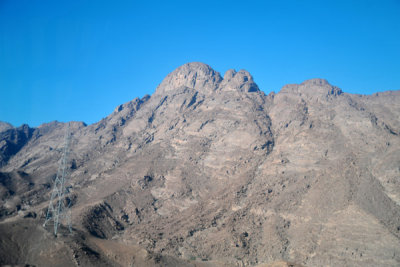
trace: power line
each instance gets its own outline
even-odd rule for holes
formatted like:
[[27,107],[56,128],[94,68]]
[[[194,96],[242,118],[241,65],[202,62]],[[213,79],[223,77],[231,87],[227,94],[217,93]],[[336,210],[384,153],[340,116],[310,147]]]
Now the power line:
[[71,221],[70,200],[65,197],[68,193],[68,189],[66,186],[66,181],[68,177],[67,165],[70,152],[69,148],[71,139],[70,127],[69,123],[68,123],[64,140],[63,154],[58,169],[56,177],[54,181],[54,185],[51,197],[49,204],[45,221],[43,227],[52,222],[54,226],[54,234],[57,235],[61,223],[67,224],[69,229],[70,233],[72,232]]

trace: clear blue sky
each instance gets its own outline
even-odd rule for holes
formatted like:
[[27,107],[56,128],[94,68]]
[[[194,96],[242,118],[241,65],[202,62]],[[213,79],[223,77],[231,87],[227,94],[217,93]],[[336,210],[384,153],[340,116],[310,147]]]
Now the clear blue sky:
[[206,63],[222,74],[231,68],[248,70],[262,90],[268,93],[272,91],[278,92],[282,86],[288,83],[299,83],[310,78],[320,77],[350,93],[370,94],[379,91],[400,89],[400,0],[322,1],[207,1],[148,1],[20,0],[0,0],[0,121],[7,121],[16,126],[27,123],[34,127],[53,120],[64,121],[75,120],[93,123],[110,114],[116,106],[146,94],[151,94],[166,75],[177,67],[187,62],[198,61]]

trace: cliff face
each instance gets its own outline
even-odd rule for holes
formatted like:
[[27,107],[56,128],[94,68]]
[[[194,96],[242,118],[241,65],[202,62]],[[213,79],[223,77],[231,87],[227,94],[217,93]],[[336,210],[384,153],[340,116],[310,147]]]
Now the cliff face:
[[[218,266],[237,264],[253,265],[283,260],[311,266],[395,266],[400,264],[400,129],[400,91],[395,91],[366,96],[348,94],[322,79],[314,79],[298,84],[284,86],[278,94],[264,95],[248,72],[228,70],[223,77],[209,66],[201,63],[187,63],[168,75],[153,95],[131,101],[118,107],[106,118],[95,124],[71,123],[72,139],[71,150],[70,177],[74,236],[53,239],[41,226],[50,195],[52,180],[56,172],[66,125],[54,122],[24,132],[26,137],[16,150],[1,159],[0,179],[1,231],[4,235],[0,248],[0,255],[16,254],[14,260],[2,256],[2,264],[50,264],[49,257],[59,251],[64,251],[57,264],[77,263],[88,265],[130,264],[147,265]],[[28,228],[41,253],[28,252],[31,245],[20,246],[25,235],[20,231],[6,231],[11,225],[16,229]],[[4,133],[19,130],[5,126],[0,129],[1,142],[9,140]]]
[[10,124],[0,122],[0,166],[5,165],[12,156],[19,152],[19,151],[29,140],[32,136],[33,129],[32,129],[27,125],[23,125],[17,128],[12,127]]

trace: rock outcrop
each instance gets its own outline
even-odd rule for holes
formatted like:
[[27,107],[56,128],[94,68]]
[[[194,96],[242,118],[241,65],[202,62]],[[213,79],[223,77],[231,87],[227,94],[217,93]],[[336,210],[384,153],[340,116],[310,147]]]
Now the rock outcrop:
[[203,63],[197,62],[188,63],[178,68],[167,76],[157,88],[156,90],[156,94],[164,94],[168,92],[176,90],[177,88],[186,87],[195,89],[200,91],[204,93],[211,93],[217,89],[220,82],[221,82],[222,78],[219,73],[215,71],[209,66]]
[[0,167],[7,163],[9,159],[19,151],[29,140],[32,136],[33,130],[32,128],[25,124],[17,128],[12,127],[10,124],[5,123],[1,123],[0,126]]

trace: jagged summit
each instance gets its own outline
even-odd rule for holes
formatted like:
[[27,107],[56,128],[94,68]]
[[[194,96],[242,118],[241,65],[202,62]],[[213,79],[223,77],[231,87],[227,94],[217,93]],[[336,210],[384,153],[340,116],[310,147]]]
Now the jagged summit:
[[228,91],[255,92],[260,90],[255,83],[251,74],[245,70],[241,70],[238,72],[232,69],[228,70],[225,74],[223,79],[220,74],[208,65],[200,62],[193,62],[191,63],[187,63],[179,67],[168,75],[157,88],[156,94],[164,94],[174,90],[183,86],[195,89],[206,94],[219,90]]
[[311,79],[306,80],[300,84],[303,85],[308,85],[308,86],[312,85],[323,86],[327,85],[331,85],[326,79],[318,78],[313,78]]
[[221,90],[237,90],[243,92],[255,92],[260,91],[257,85],[254,81],[252,76],[249,72],[245,70],[241,70],[238,72],[232,69],[230,69],[225,73],[223,82],[221,84]]
[[[163,95],[182,87],[186,87],[194,89],[205,94],[209,94],[218,91],[234,91],[248,93],[259,92],[260,90],[258,86],[254,81],[252,76],[248,71],[244,70],[237,71],[233,69],[226,71],[223,77],[216,71],[207,64],[199,62],[190,62],[179,67],[169,74],[167,76],[156,89],[156,95]],[[310,96],[314,96],[339,95],[343,93],[341,89],[330,84],[326,79],[318,78],[312,78],[314,79],[309,79],[299,84],[289,84],[282,87],[281,92],[286,93],[304,94]]]
[[310,79],[306,80],[300,84],[289,84],[282,87],[281,92],[284,93],[292,93],[306,95],[310,97],[317,96],[339,95],[343,93],[343,91],[339,88],[330,84],[326,79],[316,78],[312,78],[314,79]]
[[198,90],[206,92],[211,92],[217,89],[218,85],[222,80],[221,75],[206,64],[198,62],[194,62],[190,63],[187,63],[179,67],[168,75],[156,89],[156,94],[166,93],[180,87],[184,86]]

